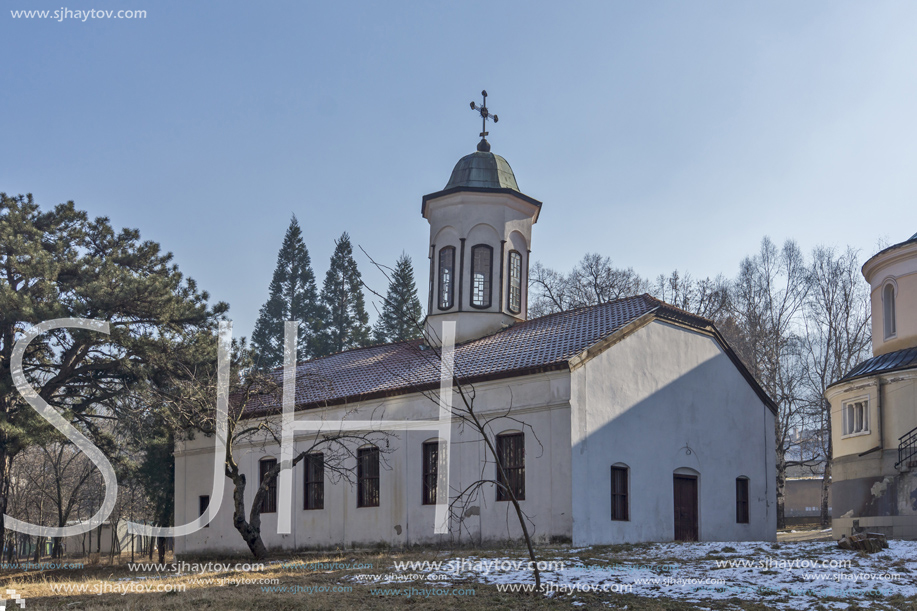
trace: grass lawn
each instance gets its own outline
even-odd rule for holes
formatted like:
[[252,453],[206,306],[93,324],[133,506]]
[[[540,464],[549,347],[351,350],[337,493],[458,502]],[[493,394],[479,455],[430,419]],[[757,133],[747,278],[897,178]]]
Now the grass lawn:
[[[893,542],[887,553],[870,556],[837,550],[832,541],[769,543],[668,543],[588,547],[553,546],[538,548],[539,559],[559,563],[543,574],[543,581],[559,589],[551,594],[502,591],[508,588],[534,584],[529,569],[516,563],[528,560],[520,549],[484,549],[385,551],[349,551],[277,555],[256,571],[236,570],[236,562],[250,563],[252,558],[180,558],[185,570],[130,570],[126,562],[100,563],[80,569],[32,571],[0,570],[4,589],[13,589],[26,600],[26,609],[263,609],[273,611],[292,609],[384,609],[397,608],[451,610],[625,609],[633,611],[812,609],[816,611],[865,609],[917,611],[917,542]],[[812,568],[728,566],[723,561],[758,562],[763,558],[768,562],[849,562],[843,569],[827,569],[830,575],[841,574],[841,581],[828,582],[811,577]],[[900,574],[893,583],[850,578],[846,575]],[[713,578],[719,586],[696,585]],[[425,563],[405,567],[398,562]],[[7,610],[16,609],[8,599]]]

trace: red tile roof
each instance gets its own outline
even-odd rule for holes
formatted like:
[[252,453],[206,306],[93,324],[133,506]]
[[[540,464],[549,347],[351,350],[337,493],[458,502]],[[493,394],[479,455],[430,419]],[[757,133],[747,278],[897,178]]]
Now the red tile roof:
[[[712,329],[712,323],[644,294],[607,303],[549,315],[519,323],[500,332],[455,346],[455,374],[461,381],[469,383],[567,368],[570,359],[640,317],[655,310],[656,314],[702,329]],[[423,346],[420,340],[410,342],[380,345],[349,350],[302,363],[297,366],[296,405],[299,409],[405,394],[439,388],[439,351]],[[279,410],[281,398],[279,394],[255,399],[245,411],[252,415]],[[282,384],[282,368],[272,373],[278,384]]]

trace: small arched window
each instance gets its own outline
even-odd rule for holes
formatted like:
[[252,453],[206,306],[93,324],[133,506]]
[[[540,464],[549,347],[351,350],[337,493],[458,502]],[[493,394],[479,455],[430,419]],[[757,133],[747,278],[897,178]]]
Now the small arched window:
[[615,521],[629,521],[629,468],[621,462],[611,466],[611,519]]
[[884,286],[883,293],[884,323],[884,336],[886,339],[892,337],[896,334],[895,287],[894,283],[889,282]]
[[471,252],[471,306],[477,308],[488,308],[491,304],[492,268],[493,248],[484,244],[479,244],[472,247]]
[[[261,513],[275,513],[277,510],[277,475],[275,474],[268,485],[267,495],[262,498]],[[259,486],[263,484],[268,472],[278,464],[276,458],[264,458],[259,461]]]
[[522,295],[521,286],[521,279],[522,259],[521,254],[517,251],[513,250],[509,252],[509,268],[507,298],[507,307],[510,312],[514,314],[519,314],[521,310],[521,299]]
[[746,476],[741,476],[736,479],[736,523],[749,524],[749,480]]
[[454,287],[455,283],[454,279],[455,247],[449,246],[439,250],[439,293],[438,308],[441,310],[447,310],[452,308],[454,303]]

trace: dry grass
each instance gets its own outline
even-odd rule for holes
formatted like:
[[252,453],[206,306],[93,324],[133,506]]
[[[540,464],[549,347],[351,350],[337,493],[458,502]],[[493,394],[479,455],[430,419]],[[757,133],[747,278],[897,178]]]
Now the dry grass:
[[[280,611],[306,608],[337,611],[348,609],[367,610],[401,608],[441,611],[583,609],[626,609],[630,611],[686,611],[695,609],[761,611],[772,609],[774,603],[787,601],[777,597],[767,603],[743,601],[739,599],[709,600],[696,604],[663,597],[651,598],[627,594],[577,593],[573,595],[556,595],[552,600],[542,596],[499,592],[495,585],[484,585],[460,578],[452,579],[448,588],[472,588],[475,594],[458,596],[378,596],[371,591],[380,588],[401,590],[441,587],[434,582],[378,586],[354,582],[349,578],[360,573],[393,573],[392,562],[396,560],[447,560],[459,557],[524,557],[520,550],[490,549],[456,551],[416,550],[404,552],[374,551],[355,552],[349,551],[278,556],[278,560],[297,563],[297,569],[268,564],[266,570],[255,573],[229,572],[183,575],[130,572],[125,562],[109,566],[104,562],[78,570],[0,572],[0,580],[5,588],[12,588],[27,598],[27,611],[38,609],[101,610],[121,609],[136,610],[147,609],[182,610],[243,609]],[[559,559],[576,557],[586,564],[604,564],[629,561],[640,553],[644,545],[618,545],[572,550],[567,546],[549,546],[539,550],[539,557]],[[221,585],[200,580],[275,579],[279,586],[307,588],[351,586],[350,592],[265,592],[261,584]],[[906,611],[917,611],[917,601],[898,597],[872,602],[859,602],[860,608]],[[184,592],[94,593],[103,589],[114,589],[127,584],[184,586]],[[373,570],[315,570],[316,564],[328,562],[373,564]],[[250,562],[250,558],[182,558],[187,562]],[[61,594],[60,587],[84,587],[84,593]],[[819,603],[811,609],[827,609]],[[847,611],[855,611],[856,606],[850,606]],[[827,599],[823,603],[840,602]]]

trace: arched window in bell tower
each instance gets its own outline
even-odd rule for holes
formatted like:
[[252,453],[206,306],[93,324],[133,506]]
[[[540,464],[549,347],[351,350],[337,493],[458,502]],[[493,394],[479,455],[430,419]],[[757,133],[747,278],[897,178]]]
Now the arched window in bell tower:
[[896,335],[895,291],[895,285],[891,280],[884,285],[882,296],[883,296],[883,301],[884,338],[887,339]]
[[452,308],[454,303],[454,289],[455,283],[454,279],[455,247],[449,246],[440,249],[439,253],[438,296],[439,294],[438,307],[441,310],[448,310]]
[[522,260],[521,253],[512,249],[509,253],[508,269],[507,304],[507,309],[513,314],[519,314],[521,310],[522,300],[522,289],[521,278]]
[[491,304],[492,271],[493,251],[492,247],[485,244],[479,244],[472,247],[471,252],[471,306],[477,308],[488,308]]

